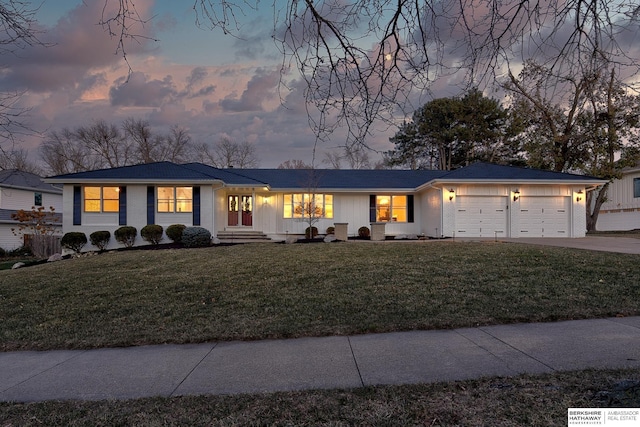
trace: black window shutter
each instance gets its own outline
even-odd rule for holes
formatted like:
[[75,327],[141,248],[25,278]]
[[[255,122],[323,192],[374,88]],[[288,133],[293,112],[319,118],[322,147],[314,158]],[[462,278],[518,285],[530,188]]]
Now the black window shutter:
[[376,195],[370,195],[370,222],[376,222]]
[[82,186],[73,186],[73,225],[81,225],[82,211]]
[[407,210],[408,208],[407,216],[409,224],[414,222],[414,195],[408,195],[407,198]]
[[127,194],[126,189],[127,191],[127,186],[120,186],[119,189],[119,225],[123,226],[127,224],[127,199],[126,201]]
[[147,225],[155,224],[155,187],[151,186],[147,186]]
[[201,187],[197,186],[193,188],[193,226],[201,226],[201,195],[200,188]]

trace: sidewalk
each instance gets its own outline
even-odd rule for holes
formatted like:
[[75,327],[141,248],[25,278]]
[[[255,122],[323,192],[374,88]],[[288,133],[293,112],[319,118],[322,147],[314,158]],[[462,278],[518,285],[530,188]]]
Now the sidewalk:
[[631,317],[546,323],[505,325],[442,331],[418,331],[368,335],[245,342],[227,342],[187,345],[166,345],[80,351],[18,352],[0,353],[0,401],[13,401],[130,399],[151,396],[165,396],[250,393],[332,388],[354,388],[372,385],[386,385],[460,380],[491,376],[501,376],[592,368],[640,367],[640,317]]

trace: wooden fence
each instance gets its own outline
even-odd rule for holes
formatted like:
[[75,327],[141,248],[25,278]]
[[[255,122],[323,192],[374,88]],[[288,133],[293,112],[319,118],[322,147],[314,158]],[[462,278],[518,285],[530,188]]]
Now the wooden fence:
[[62,236],[54,235],[42,235],[24,234],[24,246],[30,249],[35,256],[39,258],[47,258],[54,254],[62,252],[60,241]]

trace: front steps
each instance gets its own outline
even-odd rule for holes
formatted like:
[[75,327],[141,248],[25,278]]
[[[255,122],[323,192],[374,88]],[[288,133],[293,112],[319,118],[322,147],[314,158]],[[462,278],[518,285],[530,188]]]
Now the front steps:
[[245,243],[268,242],[274,242],[269,238],[262,232],[258,231],[230,230],[225,231],[218,231],[217,236],[216,236],[221,243]]

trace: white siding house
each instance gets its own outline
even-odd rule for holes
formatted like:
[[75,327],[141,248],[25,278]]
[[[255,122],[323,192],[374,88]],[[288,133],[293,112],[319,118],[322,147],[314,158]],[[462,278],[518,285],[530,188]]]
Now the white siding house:
[[[63,204],[62,189],[44,182],[42,178],[30,173],[14,170],[2,170],[0,174],[0,248],[11,251],[24,245],[24,236],[20,234],[16,235],[11,229],[17,229],[19,223],[11,216],[20,210],[30,211],[34,208],[42,207],[48,212],[52,206],[57,213],[62,213]],[[63,226],[59,224],[60,232]]]
[[634,167],[624,171],[622,177],[610,183],[607,193],[607,201],[602,205],[596,225],[597,230],[604,231],[610,231],[619,230],[624,231],[629,230],[640,229],[640,167]]
[[[546,237],[585,237],[585,193],[606,182],[595,178],[547,171],[479,163],[453,171],[219,169],[196,163],[181,165],[163,162],[51,177],[48,182],[64,185],[64,232],[81,231],[87,234],[100,230],[114,231],[122,225],[134,226],[139,230],[147,224],[199,226],[206,228],[215,236],[250,232],[259,233],[275,240],[282,240],[291,235],[303,235],[309,224],[304,212],[314,211],[313,224],[321,234],[336,223],[347,224],[347,236],[356,236],[360,227],[384,226],[385,236],[415,235],[427,238],[458,237],[489,238]],[[119,246],[113,241],[111,247]]]

